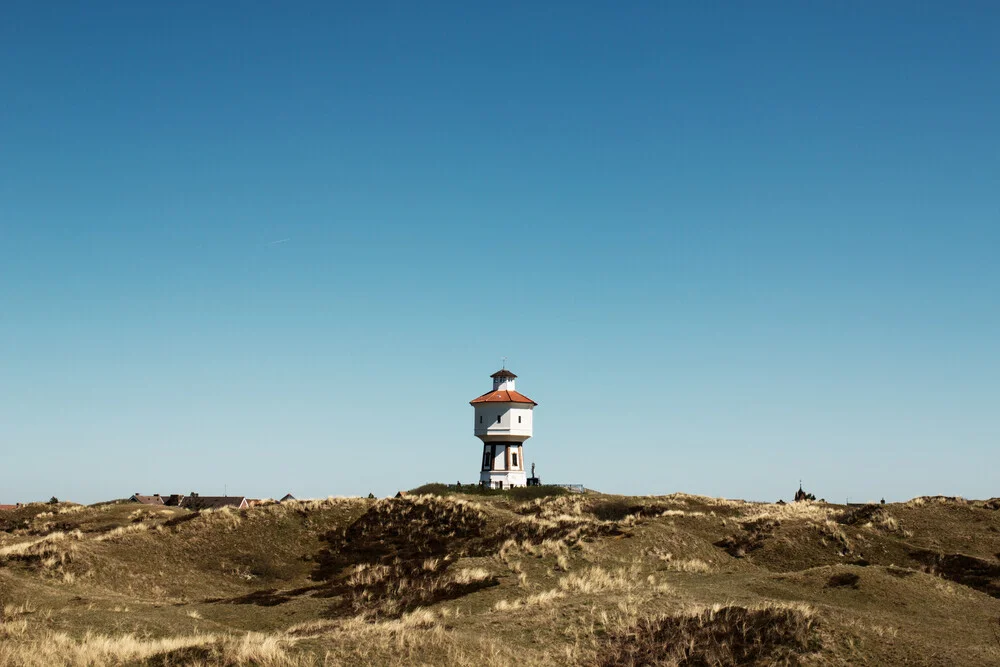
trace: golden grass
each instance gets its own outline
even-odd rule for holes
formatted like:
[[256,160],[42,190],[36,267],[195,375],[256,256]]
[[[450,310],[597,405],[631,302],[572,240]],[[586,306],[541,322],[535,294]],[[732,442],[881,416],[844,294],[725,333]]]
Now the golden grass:
[[[265,504],[243,511],[206,512],[186,522],[160,523],[165,516],[187,518],[195,515],[116,506],[113,523],[109,514],[91,519],[73,510],[69,522],[47,516],[39,520],[86,531],[38,536],[21,523],[0,538],[0,601],[7,602],[0,616],[0,667],[43,664],[102,665],[416,665],[665,664],[656,646],[684,643],[707,664],[729,664],[712,652],[774,647],[754,610],[797,607],[751,603],[765,594],[812,601],[816,576],[777,577],[783,568],[844,562],[842,556],[814,546],[819,540],[854,541],[875,566],[884,545],[892,555],[905,531],[889,513],[858,516],[852,524],[839,523],[845,508],[805,502],[786,506],[674,495],[669,504],[608,496],[562,497],[517,504],[505,499],[475,503],[458,498],[414,497],[405,500],[329,499]],[[858,594],[825,595],[822,637],[867,639],[874,657],[866,664],[887,664],[872,639],[890,641],[910,659],[931,642],[914,630],[934,623],[907,610],[884,607],[871,632],[846,621],[860,597],[916,598],[922,589],[936,603],[969,609],[968,638],[947,648],[960,658],[951,664],[990,664],[996,650],[969,648],[984,637],[974,626],[1000,613],[965,585],[918,576],[879,577],[871,574]],[[747,535],[758,530],[767,541],[747,563],[733,563],[715,541],[726,522]],[[632,640],[667,638],[647,645],[650,659],[599,663]],[[810,617],[764,616],[793,639],[811,629]],[[805,664],[861,664],[861,652],[842,660],[839,643],[826,655],[801,654]],[[279,538],[273,576],[255,573],[241,581],[230,573],[249,572]],[[751,664],[801,664],[780,647]],[[920,511],[899,511],[902,520],[929,533]],[[1000,546],[989,533],[975,533],[988,542],[976,555],[990,559]],[[686,607],[688,601],[710,602],[733,598],[732,605]],[[182,587],[162,589],[171,578],[189,578]],[[926,511],[956,515],[933,500]],[[350,509],[342,515],[312,515],[333,508]],[[322,578],[314,577],[327,556],[331,565]],[[997,525],[977,516],[975,529]],[[431,510],[425,514],[405,511],[413,505]],[[373,507],[386,510],[358,522]],[[239,633],[267,628],[266,636]],[[294,619],[313,619],[283,630]],[[636,525],[637,530],[599,532]],[[19,603],[29,595],[41,603]],[[75,580],[71,591],[58,584]],[[59,566],[71,559],[70,573]]]
[[839,544],[843,552],[850,552],[853,548],[852,543],[841,525],[834,521],[830,520],[825,520],[819,527],[820,533],[825,537],[832,538],[835,542]]
[[17,643],[6,642],[0,645],[0,667],[49,667],[53,665],[65,665],[69,667],[108,667],[155,660],[156,664],[171,665],[203,664],[210,665],[230,665],[292,666],[308,664],[289,654],[284,647],[290,640],[285,637],[255,633],[235,635],[197,634],[154,639],[140,637],[130,634],[116,636],[90,633],[77,640],[62,632],[46,632],[37,638]]
[[693,558],[692,559],[676,560],[670,561],[667,565],[667,570],[689,573],[707,573],[712,571],[713,567],[701,559]]
[[4,605],[0,614],[0,638],[13,641],[21,639],[27,634],[28,628],[28,622],[25,617],[36,612],[34,605],[29,602],[18,605],[9,603]]
[[465,568],[451,574],[450,579],[455,583],[464,585],[481,582],[487,580],[491,576],[489,572],[483,568]]
[[649,575],[646,579],[641,578],[637,567],[608,570],[601,567],[592,567],[579,573],[571,573],[561,578],[558,583],[561,589],[569,593],[591,594],[611,592],[627,593],[642,590],[664,593],[672,590],[668,584],[657,584],[654,575]]
[[705,513],[701,511],[691,511],[670,509],[664,511],[659,514],[660,517],[700,517],[705,516]]
[[699,558],[679,559],[674,559],[673,554],[657,547],[645,551],[647,555],[660,561],[664,564],[661,568],[670,571],[693,573],[706,573],[714,570],[715,568],[707,562]]
[[802,501],[778,505],[780,504],[756,504],[752,506],[745,516],[746,521],[765,520],[780,521],[778,522],[797,520],[825,521],[839,514],[839,510],[824,503],[813,501]]
[[526,667],[553,663],[547,654],[527,653],[517,645],[498,641],[489,633],[481,633],[470,637],[450,627],[459,619],[459,611],[446,608],[435,611],[422,609],[406,614],[397,619],[373,622],[369,619],[360,617],[338,620],[311,621],[293,626],[285,633],[291,637],[323,640],[324,651],[317,663],[327,667],[354,667],[360,665],[446,665],[458,667],[505,667],[516,664]]
[[641,615],[626,623],[609,624],[607,635],[598,640],[595,653],[586,663],[603,667],[638,667],[642,665],[758,665],[762,667],[773,667],[802,664],[802,657],[822,649],[822,641],[817,631],[815,613],[806,605],[763,604],[749,607],[715,605],[679,615]]
[[556,589],[552,589],[547,591],[522,598],[514,600],[502,600],[495,603],[492,609],[497,612],[506,612],[550,605],[556,601],[565,598],[567,595],[566,591]]
[[56,564],[60,564],[68,561],[72,553],[76,551],[77,547],[74,543],[82,538],[82,533],[78,530],[67,533],[63,532],[54,532],[36,539],[13,544],[0,548],[0,561],[12,559],[24,559],[37,560],[50,567]]
[[151,525],[144,523],[134,523],[129,525],[120,526],[99,535],[93,538],[94,542],[113,541],[117,541],[126,536],[148,531]]

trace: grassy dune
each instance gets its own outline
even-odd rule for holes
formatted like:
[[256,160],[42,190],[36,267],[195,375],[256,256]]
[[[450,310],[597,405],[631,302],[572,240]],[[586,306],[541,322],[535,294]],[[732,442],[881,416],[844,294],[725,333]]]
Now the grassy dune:
[[625,497],[594,494],[528,498],[504,494],[426,495],[396,500],[337,499],[264,505],[244,511],[191,512],[124,503],[33,505],[0,514],[0,665],[354,665],[358,664],[541,665],[1000,665],[1000,503],[926,497],[902,504],[849,508],[821,503],[774,505],[691,496]]

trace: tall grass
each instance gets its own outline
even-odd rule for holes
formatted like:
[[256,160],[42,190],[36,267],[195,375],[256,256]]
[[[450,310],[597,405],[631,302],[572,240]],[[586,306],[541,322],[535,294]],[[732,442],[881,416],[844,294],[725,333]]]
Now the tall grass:
[[50,667],[54,665],[64,665],[70,667],[109,667],[145,663],[163,665],[168,667],[193,664],[212,665],[250,665],[295,667],[309,663],[288,653],[285,648],[289,638],[257,633],[234,635],[197,634],[154,639],[129,634],[116,636],[90,633],[77,640],[62,632],[47,632],[36,638],[18,643],[8,642],[0,643],[0,667]]
[[800,664],[802,657],[819,649],[821,645],[812,610],[804,606],[784,606],[766,605],[757,607],[717,606],[698,613],[674,616],[664,615],[642,617],[630,626],[611,633],[600,642],[593,664],[602,667],[636,667],[644,665],[754,665],[761,667]]

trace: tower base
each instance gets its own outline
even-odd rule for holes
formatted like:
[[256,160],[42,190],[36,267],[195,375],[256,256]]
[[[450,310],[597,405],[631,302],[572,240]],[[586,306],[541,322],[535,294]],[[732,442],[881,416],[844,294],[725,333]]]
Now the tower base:
[[527,477],[524,471],[481,471],[480,484],[485,487],[492,488],[504,489],[527,486]]

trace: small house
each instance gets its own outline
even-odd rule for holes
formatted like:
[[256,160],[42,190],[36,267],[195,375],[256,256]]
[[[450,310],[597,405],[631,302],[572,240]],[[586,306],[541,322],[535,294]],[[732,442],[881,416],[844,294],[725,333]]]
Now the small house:
[[181,507],[192,511],[215,510],[230,507],[234,509],[247,509],[249,506],[248,498],[241,496],[202,496],[196,493],[191,493],[180,504]]
[[160,494],[147,495],[143,495],[136,491],[129,499],[129,501],[146,505],[164,505],[165,503]]

